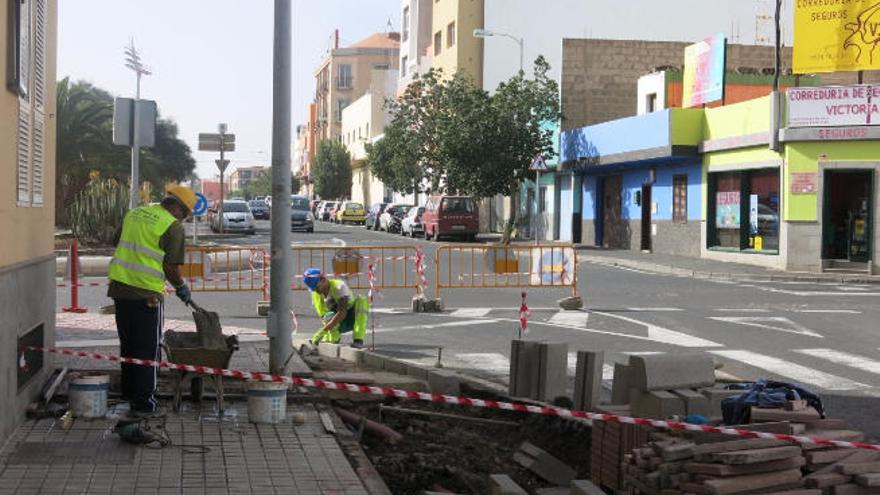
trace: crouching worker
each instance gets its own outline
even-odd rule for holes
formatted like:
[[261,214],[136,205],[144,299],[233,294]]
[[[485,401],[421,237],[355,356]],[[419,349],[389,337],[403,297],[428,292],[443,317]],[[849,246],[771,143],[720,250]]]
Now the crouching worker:
[[312,344],[318,344],[322,342],[333,343],[339,343],[342,333],[352,332],[353,341],[352,347],[359,348],[363,346],[370,307],[369,301],[363,296],[354,296],[351,290],[343,280],[332,278],[327,278],[320,268],[308,268],[304,274],[304,282],[311,293],[313,307],[323,322],[323,326],[311,338]]

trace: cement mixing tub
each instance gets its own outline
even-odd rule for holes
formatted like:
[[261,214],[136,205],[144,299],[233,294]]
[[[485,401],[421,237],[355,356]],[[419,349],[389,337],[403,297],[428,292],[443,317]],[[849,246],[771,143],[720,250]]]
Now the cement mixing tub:
[[[202,346],[202,339],[199,333],[168,331],[165,335],[162,346],[168,360],[174,363],[215,368],[228,368],[232,355],[239,347],[238,337],[233,335],[225,337],[225,349],[215,348],[206,348]],[[202,378],[212,380],[216,393],[218,409],[221,413],[224,409],[222,375],[201,375],[176,369],[175,394],[173,407],[176,412],[180,410],[182,395],[183,382],[189,379],[192,398],[201,402],[203,391]]]

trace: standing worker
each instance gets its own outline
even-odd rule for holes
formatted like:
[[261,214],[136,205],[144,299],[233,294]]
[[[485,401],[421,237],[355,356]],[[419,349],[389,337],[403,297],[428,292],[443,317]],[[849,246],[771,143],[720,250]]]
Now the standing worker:
[[[107,296],[114,300],[116,325],[120,341],[120,352],[123,357],[158,360],[163,320],[163,296],[166,279],[172,284],[178,297],[186,304],[191,304],[191,291],[180,275],[180,267],[185,261],[185,233],[181,221],[190,215],[196,202],[196,195],[190,188],[178,185],[168,189],[166,196],[159,205],[142,206],[129,211],[125,216],[120,235],[109,270],[110,283]],[[123,398],[129,401],[131,414],[136,417],[148,417],[162,414],[155,397],[158,370],[154,367],[121,363],[121,384]]]
[[359,348],[363,346],[370,307],[369,301],[363,296],[354,296],[351,290],[343,280],[327,278],[320,268],[309,268],[304,273],[304,282],[311,293],[312,304],[324,324],[311,338],[311,342],[316,345],[321,342],[340,343],[341,333],[352,332],[353,340],[351,347]]

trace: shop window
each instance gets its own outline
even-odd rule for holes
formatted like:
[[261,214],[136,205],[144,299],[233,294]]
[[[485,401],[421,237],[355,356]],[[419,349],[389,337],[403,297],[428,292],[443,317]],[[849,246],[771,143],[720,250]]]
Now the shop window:
[[673,178],[673,222],[678,223],[685,223],[687,220],[687,175],[675,175]]
[[779,246],[779,175],[776,169],[769,170],[755,171],[749,174],[749,247],[756,250],[768,251],[777,251]]
[[779,170],[773,169],[750,170],[739,172],[715,173],[709,174],[709,207],[710,229],[708,239],[708,248],[721,248],[775,253],[779,250]]

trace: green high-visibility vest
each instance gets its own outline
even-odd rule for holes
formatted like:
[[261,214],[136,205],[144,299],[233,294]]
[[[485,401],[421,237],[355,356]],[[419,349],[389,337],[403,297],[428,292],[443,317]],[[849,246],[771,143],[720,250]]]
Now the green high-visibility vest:
[[[312,298],[312,304],[320,318],[330,310],[326,305],[324,297],[316,291],[311,292]],[[337,279],[329,279],[330,288],[329,295],[332,299],[338,305],[340,298],[338,295],[338,288],[343,282]]]
[[165,280],[163,265],[165,252],[159,245],[160,238],[177,219],[161,205],[154,205],[135,208],[125,215],[121,236],[109,268],[109,279],[115,281],[161,294],[164,290]]

